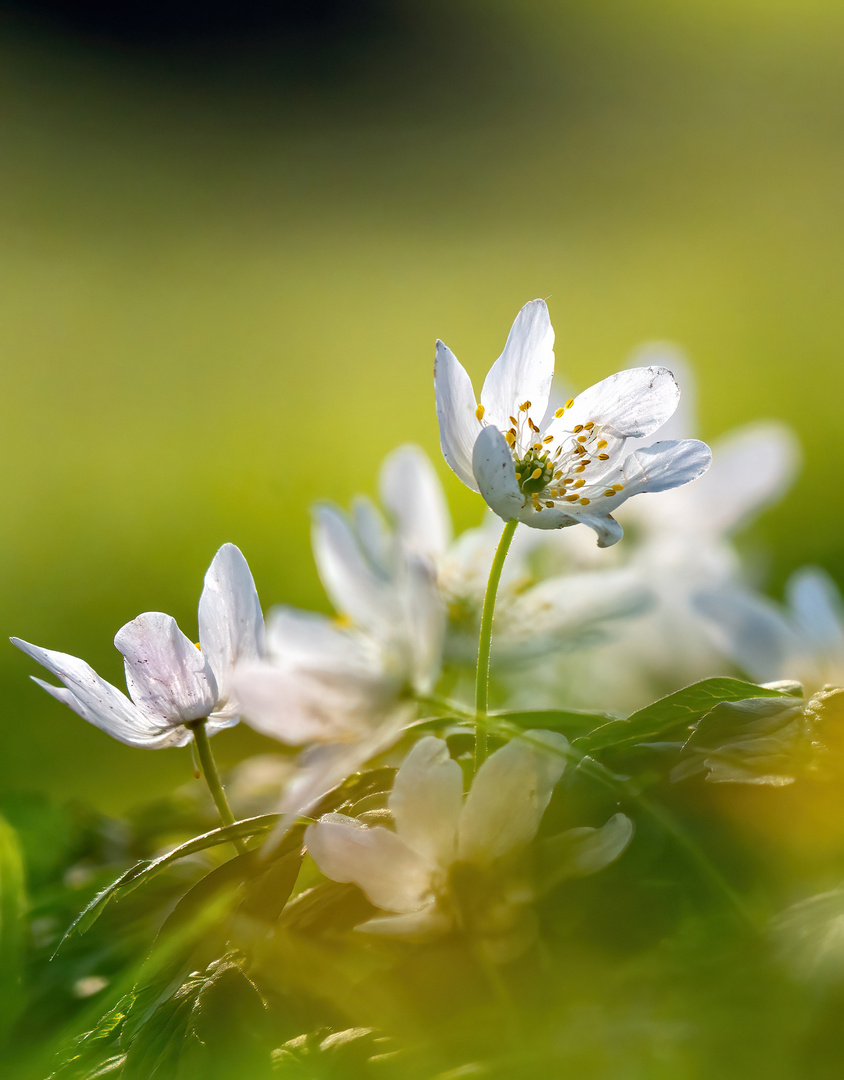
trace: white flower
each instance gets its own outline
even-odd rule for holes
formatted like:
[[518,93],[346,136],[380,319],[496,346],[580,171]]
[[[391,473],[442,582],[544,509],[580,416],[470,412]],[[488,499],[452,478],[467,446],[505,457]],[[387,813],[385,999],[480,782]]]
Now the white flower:
[[[500,583],[496,608],[496,633],[493,650],[496,666],[517,665],[521,668],[526,660],[536,660],[551,651],[576,649],[606,633],[610,623],[644,611],[650,598],[648,589],[629,571],[604,570],[581,573],[543,573],[541,563],[546,534],[526,530],[515,535]],[[403,549],[428,560],[435,570],[439,589],[450,617],[446,651],[448,658],[462,663],[476,660],[480,614],[491,564],[501,534],[497,518],[488,511],[482,526],[466,531],[452,542],[452,524],[440,482],[427,455],[415,445],[400,446],[385,459],[380,476],[381,497]]]
[[[472,924],[472,932],[505,938],[518,929],[519,912],[533,897],[529,889],[493,872],[532,842],[554,789],[563,772],[568,744],[562,735],[546,731],[530,731],[499,749],[482,764],[465,799],[460,766],[450,758],[445,741],[425,736],[414,745],[397,773],[388,804],[395,823],[395,831],[381,826],[369,827],[343,814],[328,814],[306,830],[305,838],[310,854],[327,878],[357,884],[375,906],[389,913],[365,922],[359,929],[372,933],[419,939],[447,932],[456,922]],[[630,832],[603,861],[593,856],[591,865],[571,872],[592,872],[621,852]],[[483,887],[469,892],[476,902],[465,911],[466,886],[483,880]]]
[[186,745],[193,737],[186,723],[207,718],[206,730],[209,735],[238,722],[240,705],[232,689],[232,670],[239,660],[258,657],[263,651],[264,629],[260,606],[251,573],[241,552],[232,543],[221,546],[206,574],[198,611],[199,647],[191,642],[179,629],[173,617],[157,612],[144,613],[122,627],[115,637],[115,646],[123,655],[129,696],[101,678],[84,660],[11,638],[12,642],[61,680],[63,689],[34,678],[38,684],[85,719],[122,742],[134,746],[152,748]]
[[318,507],[314,515],[313,550],[321,580],[339,615],[335,618],[285,607],[273,608],[267,619],[267,660],[240,665],[235,682],[251,726],[288,744],[328,743],[366,737],[407,699],[408,693],[430,694],[440,673],[444,612],[433,569],[427,560],[403,549],[370,502],[358,500],[351,519],[328,504]]
[[707,446],[696,440],[660,442],[625,454],[625,441],[650,434],[669,418],[677,406],[680,391],[670,371],[662,366],[621,371],[569,400],[545,419],[554,367],[553,334],[544,300],[534,300],[523,307],[513,324],[503,352],[487,374],[478,404],[468,375],[448,347],[438,341],[435,365],[436,399],[443,453],[449,465],[467,486],[481,493],[494,512],[505,521],[515,519],[536,528],[555,529],[582,522],[597,532],[599,547],[616,543],[623,533],[611,512],[632,495],[648,491],[662,491],[691,482],[706,470],[712,457]]

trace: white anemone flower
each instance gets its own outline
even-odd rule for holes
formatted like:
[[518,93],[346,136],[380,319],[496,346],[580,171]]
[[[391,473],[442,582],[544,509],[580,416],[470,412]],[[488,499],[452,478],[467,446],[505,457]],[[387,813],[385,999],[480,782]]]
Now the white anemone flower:
[[553,529],[584,523],[595,531],[601,548],[617,543],[623,533],[611,512],[634,494],[668,490],[691,482],[707,470],[712,457],[708,447],[698,440],[662,441],[625,454],[627,439],[646,437],[662,425],[676,409],[680,392],[672,373],[665,367],[646,367],[620,371],[572,398],[546,418],[554,367],[554,336],[544,300],[526,303],[517,316],[502,353],[487,375],[478,403],[467,373],[443,342],[436,343],[435,390],[443,454],[451,468],[468,487],[481,493],[492,510],[505,521],[516,519],[534,528]]
[[158,748],[186,745],[193,737],[187,723],[206,719],[205,731],[210,735],[239,722],[240,704],[231,684],[236,663],[261,656],[264,646],[264,624],[255,585],[244,556],[234,544],[224,544],[216,554],[206,574],[198,609],[199,645],[186,638],[172,617],[159,612],[143,613],[120,629],[113,642],[123,656],[129,696],[100,677],[87,663],[79,658],[12,638],[12,643],[45,667],[65,685],[58,687],[33,677],[36,683],[87,721],[130,747]]
[[313,550],[320,578],[338,614],[333,617],[280,606],[270,610],[267,622],[267,658],[240,664],[235,681],[250,724],[258,730],[291,745],[334,742],[365,737],[411,695],[430,695],[439,676],[444,628],[444,610],[433,571],[427,560],[404,550],[371,503],[359,499],[351,518],[329,504],[316,507],[313,526]]
[[[461,768],[449,755],[445,741],[428,735],[415,743],[397,773],[388,804],[396,828],[371,827],[343,814],[327,814],[306,830],[305,841],[312,858],[327,877],[340,882],[354,882],[384,914],[362,923],[360,931],[419,941],[445,933],[458,924],[493,943],[496,958],[509,957],[526,945],[524,911],[534,897],[530,887],[514,877],[512,862],[533,840],[566,762],[567,740],[558,733],[534,730],[517,737],[491,755],[480,767],[465,798]],[[596,871],[621,853],[633,832],[628,819],[618,814],[603,830],[570,830],[565,858],[570,859],[569,875]]]

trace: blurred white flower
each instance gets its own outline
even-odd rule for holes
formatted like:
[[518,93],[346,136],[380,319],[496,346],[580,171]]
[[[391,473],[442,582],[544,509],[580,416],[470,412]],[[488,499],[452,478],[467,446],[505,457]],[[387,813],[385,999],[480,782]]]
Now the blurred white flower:
[[245,559],[237,547],[227,543],[220,548],[206,574],[198,611],[199,645],[193,644],[179,629],[173,617],[157,612],[146,612],[122,627],[114,638],[116,648],[123,654],[129,697],[96,674],[88,664],[76,657],[35,646],[13,637],[12,642],[62,681],[63,689],[37,679],[33,680],[92,724],[128,745],[151,748],[186,745],[193,737],[186,723],[207,718],[206,730],[209,735],[239,722],[240,704],[232,685],[233,668],[240,660],[259,658],[264,648],[264,626],[254,582]]
[[314,511],[313,547],[320,578],[339,615],[335,618],[285,607],[272,608],[267,621],[267,658],[239,666],[235,681],[251,726],[290,745],[347,741],[367,736],[413,694],[431,693],[440,671],[445,616],[434,570],[427,559],[404,549],[371,503],[359,499],[350,518],[335,508],[324,504]]
[[[496,632],[492,651],[497,666],[521,666],[528,660],[537,660],[552,651],[575,649],[610,631],[610,623],[645,611],[650,601],[649,589],[628,570],[601,570],[559,573],[557,564],[550,575],[544,572],[540,542],[544,543],[546,534],[525,530],[515,535],[502,576],[496,604]],[[452,540],[452,526],[441,484],[427,455],[418,447],[406,444],[386,457],[380,476],[381,497],[403,549],[427,559],[435,569],[438,585],[449,615],[446,656],[461,663],[475,662],[477,654],[479,622],[489,571],[500,536],[500,522],[489,512],[481,525]]]
[[[496,751],[481,766],[464,800],[461,768],[449,756],[446,742],[429,736],[417,741],[398,771],[388,804],[395,823],[395,831],[381,826],[370,827],[343,814],[328,814],[306,830],[305,838],[310,854],[327,878],[357,884],[375,906],[389,913],[369,920],[359,928],[367,932],[418,940],[442,934],[459,925],[491,944],[496,958],[512,955],[529,942],[530,919],[526,934],[525,912],[534,896],[528,884],[515,878],[510,863],[534,838],[553,791],[564,770],[568,743],[562,735],[546,731],[530,731]],[[593,830],[574,830],[557,868],[567,859],[572,874],[593,872],[617,856],[629,840],[630,829],[626,829],[599,856]]]
[[494,512],[505,521],[515,519],[538,529],[556,529],[582,522],[597,532],[599,547],[615,544],[623,534],[611,512],[636,493],[662,491],[689,483],[707,470],[711,456],[708,446],[696,440],[661,442],[625,454],[626,440],[648,435],[666,422],[677,406],[680,392],[672,373],[665,367],[647,367],[619,372],[572,398],[545,420],[554,366],[553,334],[544,300],[534,300],[520,309],[502,353],[487,375],[478,404],[468,375],[445,344],[437,342],[435,386],[442,449],[447,462],[466,486],[481,493]]

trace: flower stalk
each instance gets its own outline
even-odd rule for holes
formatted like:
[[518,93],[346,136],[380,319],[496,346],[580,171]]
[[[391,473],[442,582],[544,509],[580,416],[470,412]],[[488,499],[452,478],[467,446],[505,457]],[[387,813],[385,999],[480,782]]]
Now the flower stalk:
[[513,518],[505,524],[491,567],[484,599],[479,637],[475,706],[476,711],[475,772],[487,757],[487,734],[484,722],[488,711],[490,659],[493,620],[496,596],[505,560],[519,520]]
[[[188,727],[192,730],[197,754],[200,762],[202,773],[224,825],[234,825],[236,820],[230,808],[221,782],[208,735],[205,729],[205,718],[195,721],[189,722]],[[232,841],[239,854],[243,854],[248,850],[242,839],[238,838]]]

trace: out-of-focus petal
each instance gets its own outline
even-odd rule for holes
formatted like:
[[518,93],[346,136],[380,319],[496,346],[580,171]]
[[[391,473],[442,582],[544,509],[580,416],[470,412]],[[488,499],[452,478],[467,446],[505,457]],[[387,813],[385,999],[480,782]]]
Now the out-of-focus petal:
[[622,813],[616,813],[600,828],[574,828],[548,840],[542,845],[541,856],[546,865],[543,880],[544,887],[549,888],[566,879],[591,875],[599,871],[619,857],[627,847],[633,835],[634,828],[632,820]]
[[309,826],[304,835],[309,853],[323,873],[334,881],[356,883],[372,903],[385,910],[399,912],[414,912],[431,901],[431,865],[403,841],[396,833],[379,826],[370,828],[351,818],[338,813],[322,816],[317,824]]
[[408,445],[397,448],[385,459],[380,476],[380,490],[382,502],[393,519],[403,546],[410,551],[433,558],[444,555],[451,541],[452,535],[451,519],[441,484],[427,455],[417,446]]
[[235,545],[227,543],[220,548],[207,571],[198,609],[199,638],[203,654],[210,665],[216,679],[219,699],[216,711],[221,712],[221,704],[232,717],[237,711],[236,702],[229,702],[232,670],[237,662],[258,659],[264,653],[264,625],[260,604],[251,573],[243,555]]
[[789,579],[786,585],[786,595],[789,605],[793,610],[798,628],[812,646],[820,652],[830,653],[844,649],[844,607],[840,591],[832,578],[819,567],[807,566],[796,571]]
[[172,727],[143,713],[118,689],[103,679],[86,663],[80,659],[63,653],[38,647],[13,637],[11,642],[60,679],[66,689],[60,689],[39,679],[34,680],[56,699],[67,705],[85,720],[127,745],[148,748],[182,745],[191,740],[190,732],[181,726]]
[[216,680],[206,657],[180,630],[172,617],[158,612],[147,612],[121,627],[113,642],[124,657],[127,683],[131,698],[140,710],[167,723],[178,723],[207,717],[214,709],[218,696]]
[[554,788],[564,771],[569,744],[565,737],[555,732],[532,730],[514,739],[490,756],[478,770],[461,814],[458,841],[459,858],[464,861],[482,865],[529,843],[535,835]]
[[428,561],[411,555],[407,561],[404,585],[410,653],[409,662],[410,680],[415,690],[423,695],[432,693],[441,672],[443,645],[446,629],[446,610],[434,567]]
[[423,942],[445,933],[450,929],[451,923],[449,919],[433,900],[419,910],[399,915],[375,917],[355,928],[359,931],[386,937],[393,937],[415,942]]
[[487,422],[502,429],[511,426],[508,417],[522,402],[531,401],[530,411],[536,421],[541,421],[546,411],[554,369],[554,333],[544,300],[536,299],[524,305],[514,321],[502,353],[489,370],[482,389],[481,398]]
[[454,859],[458,823],[463,800],[462,772],[459,765],[450,758],[446,741],[427,735],[419,740],[411,749],[397,773],[389,801],[389,807],[395,820],[397,832],[406,843],[429,862],[446,868]]
[[506,521],[519,517],[525,500],[516,479],[514,461],[509,447],[502,433],[495,426],[486,426],[479,435],[475,443],[473,454],[473,469],[479,490],[488,504],[499,517]]
[[779,607],[766,598],[735,585],[730,588],[700,590],[692,596],[693,608],[705,618],[704,627],[710,639],[723,655],[728,665],[734,665],[754,680],[767,681],[795,673],[787,670],[789,660],[801,653],[800,641]]
[[329,597],[338,611],[349,616],[356,625],[369,631],[377,637],[389,636],[397,617],[397,603],[390,579],[378,571],[365,556],[344,515],[334,507],[324,504],[315,508],[312,535],[312,546],[320,578]]
[[460,479],[472,490],[479,490],[472,471],[472,450],[481,426],[476,414],[477,405],[469,376],[451,351],[439,340],[436,347],[435,370],[435,394],[442,452],[448,464]]

